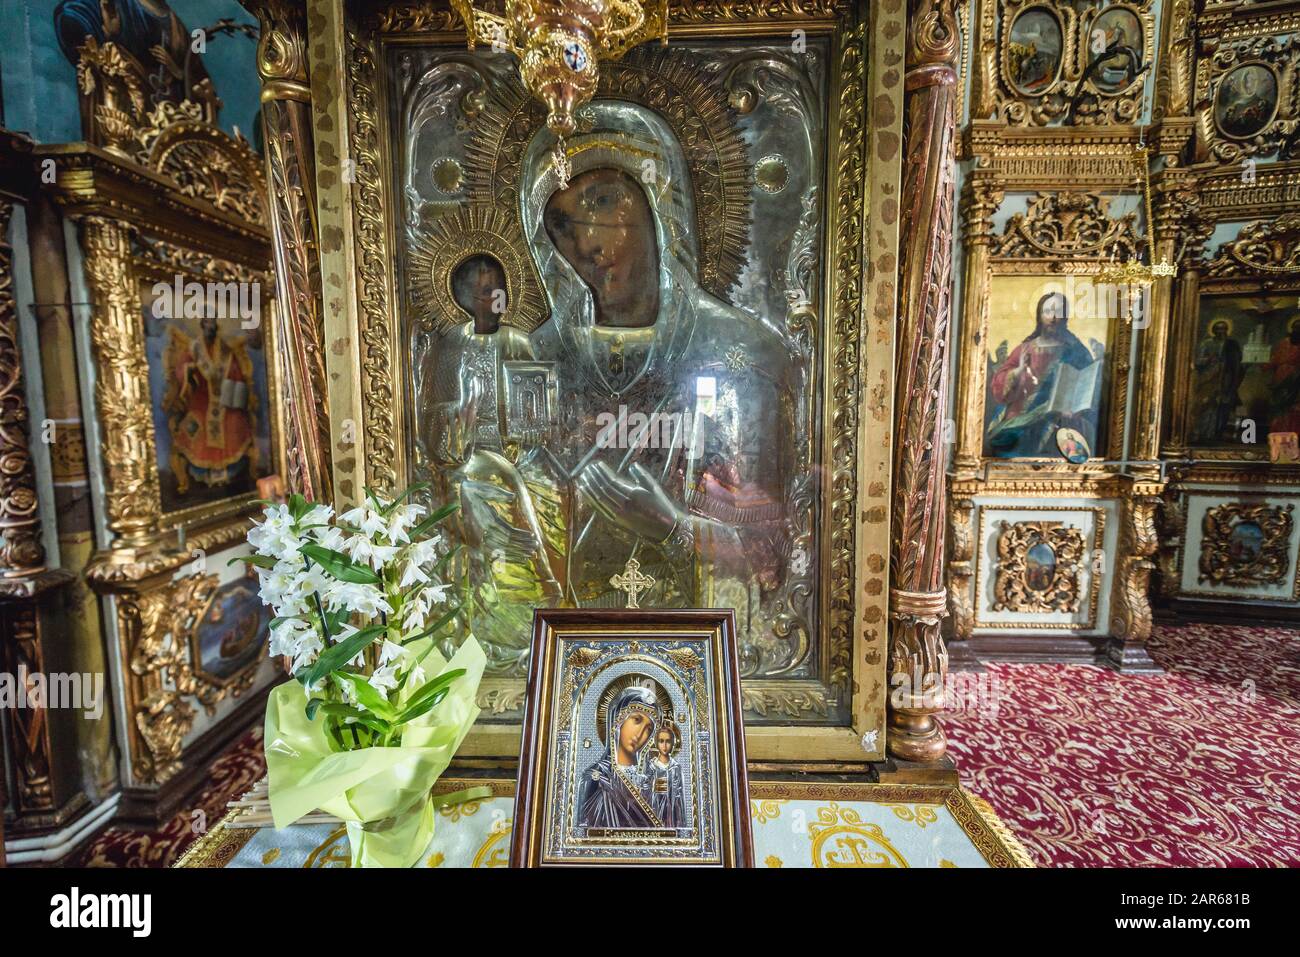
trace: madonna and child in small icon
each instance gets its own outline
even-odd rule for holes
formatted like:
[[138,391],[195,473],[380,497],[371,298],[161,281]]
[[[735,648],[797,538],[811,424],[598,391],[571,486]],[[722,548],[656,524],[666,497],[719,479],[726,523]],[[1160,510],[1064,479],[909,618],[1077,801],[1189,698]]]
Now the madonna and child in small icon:
[[611,687],[603,696],[597,712],[597,732],[606,746],[604,755],[582,773],[578,787],[577,822],[578,827],[605,829],[675,829],[688,827],[683,768],[676,755],[681,747],[681,735],[673,721],[671,701],[655,682],[628,684],[620,688]]

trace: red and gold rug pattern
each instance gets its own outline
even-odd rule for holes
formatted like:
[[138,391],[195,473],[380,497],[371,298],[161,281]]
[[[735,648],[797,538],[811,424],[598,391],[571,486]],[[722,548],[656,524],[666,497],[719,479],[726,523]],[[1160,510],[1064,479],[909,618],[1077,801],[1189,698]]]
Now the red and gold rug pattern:
[[[1157,627],[1148,649],[1167,674],[1137,677],[1083,665],[990,664],[985,674],[974,676],[962,709],[944,717],[952,753],[967,789],[987,800],[1041,866],[1300,866],[1300,651],[1300,632],[1283,629],[1197,624]],[[75,858],[78,865],[100,867],[162,867],[170,864],[265,772],[260,727],[254,727],[213,764],[209,780],[197,797],[158,831],[108,828]]]
[[228,802],[247,791],[266,771],[262,745],[262,730],[260,722],[243,735],[211,765],[207,781],[199,792],[157,830],[143,830],[112,826],[101,832],[71,860],[62,863],[85,867],[168,867],[208,828],[216,824],[226,812]]
[[965,787],[987,800],[1040,866],[1300,866],[1300,632],[1277,628],[1194,624],[1157,627],[1148,648],[1167,674],[1148,676],[1126,675],[1083,665],[992,664],[981,678],[997,713],[973,696],[972,707],[943,721]]

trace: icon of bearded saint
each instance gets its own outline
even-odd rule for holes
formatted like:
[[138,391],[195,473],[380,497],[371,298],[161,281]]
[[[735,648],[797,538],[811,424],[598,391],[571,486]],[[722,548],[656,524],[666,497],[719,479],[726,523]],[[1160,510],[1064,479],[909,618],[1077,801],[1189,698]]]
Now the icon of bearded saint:
[[208,316],[200,321],[200,337],[191,339],[174,324],[169,324],[163,359],[167,382],[163,400],[171,437],[170,463],[179,494],[185,494],[196,481],[208,487],[225,486],[253,476],[257,470],[256,420],[257,404],[252,363],[243,337],[223,338],[217,320]]

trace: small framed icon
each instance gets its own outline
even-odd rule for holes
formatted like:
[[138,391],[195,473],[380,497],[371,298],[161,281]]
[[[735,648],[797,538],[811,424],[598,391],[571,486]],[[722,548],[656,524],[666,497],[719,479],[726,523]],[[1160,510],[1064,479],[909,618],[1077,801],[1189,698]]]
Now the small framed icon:
[[512,867],[631,864],[752,867],[752,843],[733,611],[729,610],[630,610],[537,609],[512,838]]

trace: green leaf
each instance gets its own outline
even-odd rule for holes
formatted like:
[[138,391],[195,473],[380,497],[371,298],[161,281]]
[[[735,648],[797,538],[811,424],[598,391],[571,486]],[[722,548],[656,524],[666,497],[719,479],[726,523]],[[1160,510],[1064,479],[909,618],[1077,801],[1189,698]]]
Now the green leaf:
[[417,711],[423,703],[435,697],[440,701],[453,681],[465,674],[465,669],[456,669],[441,674],[427,683],[408,700],[399,714],[396,723],[404,723],[414,717],[430,709],[426,708]]
[[301,520],[312,508],[313,504],[299,493],[294,493],[290,496],[289,503],[289,512],[295,523]]
[[353,718],[356,722],[381,734],[390,734],[392,730],[392,724],[347,704],[331,702],[319,704],[316,712],[340,719]]
[[436,576],[443,570],[453,557],[463,549],[463,545],[458,544],[451,549],[435,563],[430,572],[431,576]]
[[435,694],[423,701],[417,706],[407,708],[400,714],[397,720],[397,724],[405,724],[431,710],[443,700],[449,692],[449,688],[444,687],[437,690]]
[[427,628],[417,636],[399,642],[404,646],[428,637],[435,633],[449,622],[460,613],[463,606],[458,605],[440,618],[432,625]]
[[330,675],[342,689],[344,682],[351,685],[360,705],[371,713],[383,719],[391,721],[396,715],[396,710],[389,702],[386,696],[367,681],[364,675],[343,671],[335,671]]
[[236,557],[231,559],[227,562],[227,566],[239,562],[244,562],[262,568],[269,569],[273,569],[278,561],[274,558],[269,556],[257,555],[246,555]]
[[317,563],[329,574],[338,580],[356,584],[378,584],[382,579],[368,566],[357,563],[342,553],[315,543],[305,543],[298,549],[306,557]]
[[439,508],[413,528],[410,533],[411,540],[415,541],[426,535],[437,525],[459,509],[459,503],[453,501]]
[[378,510],[385,516],[389,515],[401,501],[416,492],[421,491],[430,487],[430,483],[426,482],[417,482],[409,486],[401,492],[396,495],[386,506]]
[[324,650],[314,663],[301,669],[294,677],[306,686],[312,686],[327,675],[342,668],[387,630],[383,624],[376,624],[361,630]]

